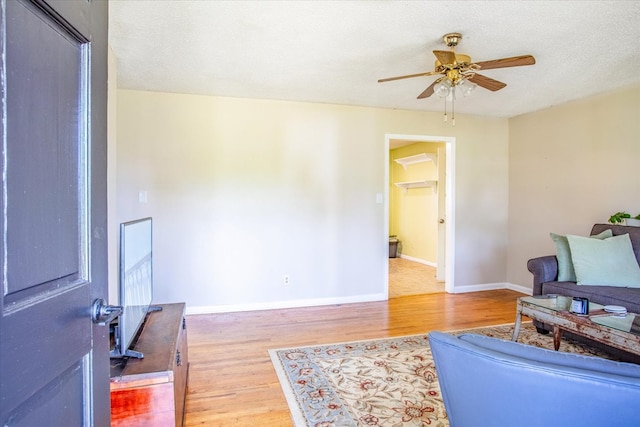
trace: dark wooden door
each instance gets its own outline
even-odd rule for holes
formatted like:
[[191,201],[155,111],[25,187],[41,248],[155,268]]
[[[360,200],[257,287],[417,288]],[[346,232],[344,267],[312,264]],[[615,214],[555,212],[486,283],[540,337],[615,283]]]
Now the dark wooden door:
[[2,144],[0,275],[2,282],[0,328],[0,423],[10,426],[109,426],[109,383],[108,328],[92,323],[90,306],[97,297],[107,299],[106,125],[107,51],[107,2],[100,0],[66,0],[56,1],[0,0],[1,14],[0,136]]

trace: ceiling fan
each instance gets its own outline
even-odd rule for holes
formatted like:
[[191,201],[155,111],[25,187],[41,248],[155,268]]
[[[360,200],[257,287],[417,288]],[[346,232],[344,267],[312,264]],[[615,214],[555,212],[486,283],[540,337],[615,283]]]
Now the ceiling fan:
[[462,38],[461,33],[449,33],[442,36],[445,43],[451,51],[433,50],[436,59],[434,71],[379,79],[378,83],[410,78],[435,75],[441,75],[416,98],[421,99],[429,97],[435,93],[443,97],[449,95],[456,86],[466,94],[477,85],[492,91],[496,91],[504,88],[506,84],[477,73],[477,72],[491,69],[531,65],[535,64],[535,58],[530,55],[525,55],[473,63],[468,55],[455,53],[454,49]]

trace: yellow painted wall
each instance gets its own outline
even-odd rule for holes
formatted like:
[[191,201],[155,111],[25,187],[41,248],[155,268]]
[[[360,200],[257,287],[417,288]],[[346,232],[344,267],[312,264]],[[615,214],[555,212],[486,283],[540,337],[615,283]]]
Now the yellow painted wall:
[[[444,147],[445,143],[419,142],[390,150],[390,234],[397,235],[400,242],[401,254],[434,265],[437,259],[438,231],[438,199],[437,188],[416,188],[405,190],[396,186],[395,183],[422,180],[438,180],[437,162],[431,161],[410,165],[406,169],[400,164],[395,161],[396,159],[424,153],[437,155],[438,147]],[[439,183],[442,189],[445,183]]]

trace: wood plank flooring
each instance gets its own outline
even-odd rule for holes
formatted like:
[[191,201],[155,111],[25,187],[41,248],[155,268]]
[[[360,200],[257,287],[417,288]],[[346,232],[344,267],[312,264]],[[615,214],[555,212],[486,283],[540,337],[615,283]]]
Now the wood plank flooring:
[[443,331],[510,323],[515,321],[516,299],[523,294],[507,290],[500,290],[455,295],[443,293],[401,297],[382,302],[221,314],[187,316],[190,366],[186,407],[185,426],[284,426],[292,426],[289,410],[268,354],[268,349],[417,334],[435,330]]

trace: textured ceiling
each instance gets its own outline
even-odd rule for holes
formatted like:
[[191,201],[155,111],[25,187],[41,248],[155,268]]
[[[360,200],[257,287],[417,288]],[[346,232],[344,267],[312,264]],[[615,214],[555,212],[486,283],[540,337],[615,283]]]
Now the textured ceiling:
[[495,93],[479,88],[470,96],[456,100],[456,112],[499,117],[510,117],[640,82],[640,1],[198,1],[167,1],[116,0],[110,2],[110,43],[117,59],[119,88],[238,97],[304,101],[442,112],[444,101],[436,96],[421,100],[415,99],[436,77],[422,77],[377,84],[379,78],[430,71],[434,65],[432,50],[446,50],[441,37],[448,32],[462,32],[463,38],[455,52],[469,54],[474,62],[527,54],[536,57],[536,65],[484,71],[484,75],[507,83],[507,87]]

